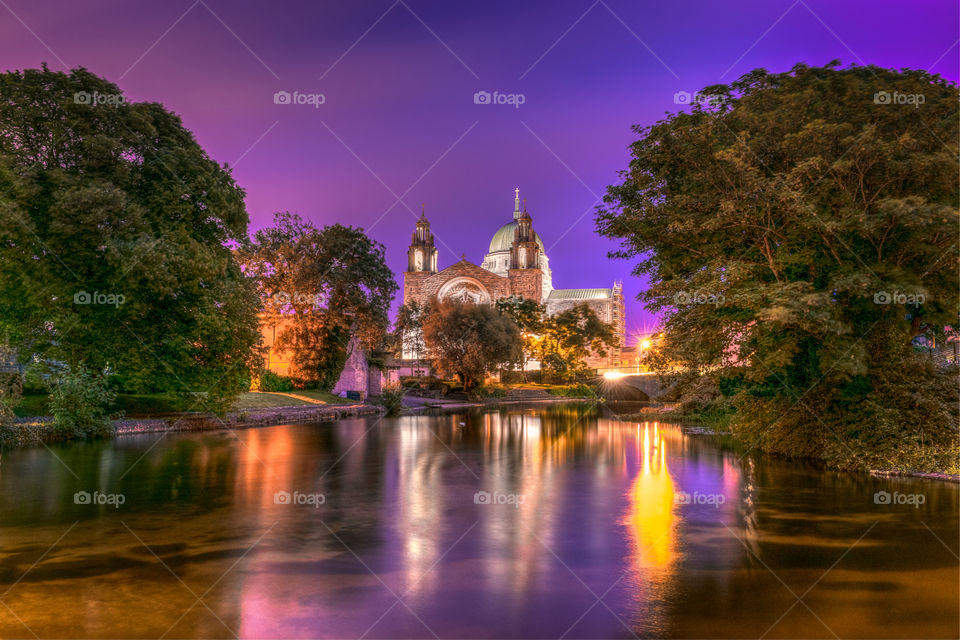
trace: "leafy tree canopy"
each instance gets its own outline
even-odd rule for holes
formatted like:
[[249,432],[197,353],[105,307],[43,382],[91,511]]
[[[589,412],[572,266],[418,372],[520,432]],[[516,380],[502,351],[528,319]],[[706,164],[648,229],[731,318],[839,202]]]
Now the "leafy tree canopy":
[[126,102],[117,86],[80,68],[65,74],[44,69],[0,74],[0,282],[0,334],[8,338],[20,357],[85,365],[96,372],[109,368],[120,387],[134,391],[210,391],[213,397],[227,397],[244,387],[258,339],[256,291],[235,262],[228,245],[245,238],[247,221],[243,191],[235,183],[228,168],[211,159],[177,117],[158,104]]
[[521,333],[521,358],[519,363],[525,375],[526,366],[529,361],[538,357],[538,347],[541,342],[541,334],[544,325],[545,307],[534,300],[525,298],[521,296],[513,296],[506,298],[501,298],[496,303],[496,309],[501,313],[511,318],[517,325]]
[[618,339],[612,327],[601,320],[588,305],[581,304],[559,313],[541,319],[539,329],[539,334],[535,337],[533,354],[541,363],[543,369],[569,378],[586,369],[586,360],[590,355],[605,356],[608,348],[615,347],[618,343]]
[[443,376],[459,376],[465,388],[470,389],[482,383],[486,374],[503,366],[511,365],[519,360],[521,346],[519,329],[513,320],[487,305],[462,304],[450,301],[443,301],[431,307],[423,322],[424,340],[434,366]]
[[295,369],[294,375],[306,383],[329,389],[336,382],[347,356],[351,337],[356,337],[358,347],[368,350],[376,348],[382,343],[389,325],[388,309],[397,287],[393,274],[386,265],[383,246],[365,235],[361,229],[335,224],[319,229],[296,214],[276,213],[273,225],[258,231],[240,251],[245,271],[259,282],[266,319],[278,325],[277,348],[291,350]]
[[[640,298],[663,319],[665,360],[682,367],[720,372],[735,364],[748,382],[739,394],[737,426],[765,448],[830,456],[853,452],[854,442],[896,433],[911,445],[930,441],[931,431],[955,439],[942,384],[907,385],[902,378],[925,379],[936,375],[910,347],[915,336],[940,334],[958,319],[957,86],[925,71],[852,66],[843,70],[835,62],[823,67],[796,66],[788,73],[751,72],[732,84],[707,87],[689,112],[673,114],[651,126],[637,126],[628,169],[621,173],[622,182],[609,188],[597,217],[599,233],[622,242],[617,257],[637,259],[634,274],[648,278],[650,287]],[[921,437],[917,426],[926,419],[927,433]]]
[[418,361],[426,358],[426,347],[423,336],[423,321],[430,309],[430,305],[422,305],[415,300],[401,306],[398,310],[394,325],[394,331],[391,338],[391,347],[396,357],[404,357],[404,353]]

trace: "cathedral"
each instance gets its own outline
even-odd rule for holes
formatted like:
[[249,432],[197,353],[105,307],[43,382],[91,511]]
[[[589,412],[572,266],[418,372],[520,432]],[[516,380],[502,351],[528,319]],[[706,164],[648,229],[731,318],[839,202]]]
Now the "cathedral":
[[[625,340],[624,310],[622,285],[618,282],[607,288],[567,289],[554,289],[551,269],[543,241],[533,228],[533,222],[524,202],[522,208],[518,188],[515,195],[512,219],[501,226],[493,235],[487,253],[479,266],[468,261],[465,256],[460,261],[441,270],[438,263],[438,254],[428,220],[423,214],[418,220],[408,250],[408,263],[403,280],[403,303],[417,302],[421,304],[449,299],[478,304],[492,304],[503,297],[520,296],[542,303],[549,316],[582,304],[588,305],[601,320],[613,325],[623,347]],[[591,358],[588,362],[593,367],[616,367],[619,363],[621,349],[612,349],[606,358]]]

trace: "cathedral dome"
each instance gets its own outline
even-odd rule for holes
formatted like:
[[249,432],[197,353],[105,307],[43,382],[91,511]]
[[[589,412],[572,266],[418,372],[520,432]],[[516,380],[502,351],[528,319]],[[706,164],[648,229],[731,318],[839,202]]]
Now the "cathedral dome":
[[[510,251],[515,237],[515,231],[519,223],[515,220],[502,226],[494,235],[489,246],[489,252]],[[539,235],[533,232],[541,252],[546,252],[543,243]]]

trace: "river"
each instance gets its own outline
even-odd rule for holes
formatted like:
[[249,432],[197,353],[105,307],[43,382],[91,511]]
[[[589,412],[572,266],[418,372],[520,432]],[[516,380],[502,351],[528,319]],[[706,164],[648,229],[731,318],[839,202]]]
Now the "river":
[[0,462],[0,637],[476,638],[939,637],[959,637],[958,485],[921,480],[857,477],[745,452],[715,436],[685,435],[677,425],[621,421],[608,409],[565,405],[534,408],[473,411],[457,415],[354,419],[233,431],[125,436],[112,441],[3,452]]

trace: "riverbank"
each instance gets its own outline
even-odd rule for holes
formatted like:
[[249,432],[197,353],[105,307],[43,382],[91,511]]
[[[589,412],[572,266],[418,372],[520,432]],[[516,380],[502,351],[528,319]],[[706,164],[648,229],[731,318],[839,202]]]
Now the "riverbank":
[[[627,414],[622,414],[617,417],[626,420],[671,422],[682,425],[685,435],[707,435],[730,436],[742,443],[730,429],[732,415],[728,413],[687,413],[671,407],[658,407]],[[863,466],[861,472],[878,477],[911,477],[960,484],[960,474],[948,473],[941,470],[920,470],[904,468],[875,469]],[[821,460],[811,458],[811,461],[829,467]]]
[[117,436],[133,434],[172,431],[197,431],[227,429],[240,429],[281,424],[339,420],[343,418],[376,415],[381,415],[385,412],[382,407],[368,404],[352,404],[348,405],[322,405],[274,407],[228,412],[223,418],[207,413],[164,418],[123,419],[115,421]]
[[[314,404],[252,408],[232,411],[221,417],[208,413],[192,412],[168,416],[125,418],[112,421],[117,437],[150,433],[205,431],[243,429],[297,423],[334,421],[345,418],[383,415],[387,412],[383,406],[366,403],[349,404]],[[414,405],[405,405],[403,413],[432,415],[453,413],[478,407],[525,406],[596,402],[596,399],[557,397],[512,399],[508,398],[488,398],[478,401],[453,401],[429,398],[418,398],[411,396]],[[53,419],[48,416],[20,417],[1,434],[3,446],[22,447],[39,446],[46,442],[45,431]]]
[[[359,404],[320,405],[302,405],[246,409],[229,412],[221,418],[211,413],[190,413],[161,417],[125,418],[112,421],[117,436],[151,433],[244,429],[282,424],[338,420],[344,418],[384,414],[384,409],[378,405]],[[47,427],[53,420],[49,417],[19,418],[6,429],[2,443],[7,446],[22,447],[42,445],[46,441],[44,437]]]
[[597,403],[598,399],[568,397],[560,396],[537,398],[486,398],[481,400],[471,401],[443,400],[444,399],[407,396],[404,400],[404,413],[417,414],[428,412],[435,413],[452,413],[466,409],[487,407],[492,408],[503,406],[538,406],[575,403]]

